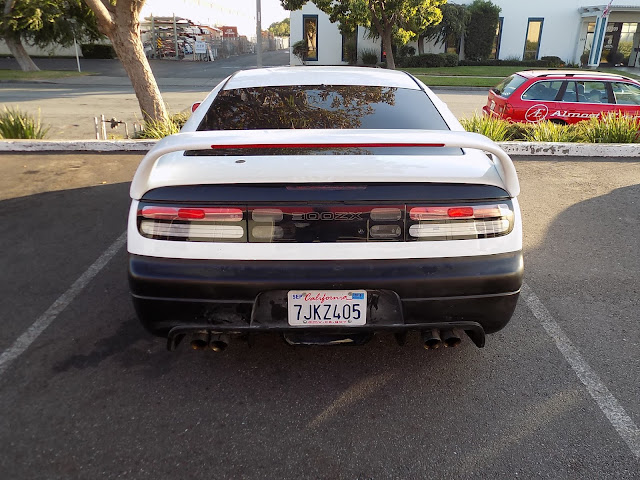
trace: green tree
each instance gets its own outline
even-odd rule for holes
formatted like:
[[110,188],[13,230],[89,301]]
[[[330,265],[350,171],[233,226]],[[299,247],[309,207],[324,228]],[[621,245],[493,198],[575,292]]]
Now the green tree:
[[140,11],[146,0],[84,0],[95,14],[100,32],[109,38],[119,59],[128,75],[139,103],[143,118],[147,121],[164,122],[168,120],[167,110],[145,54],[140,36],[139,21]]
[[499,21],[499,16],[501,9],[488,0],[475,0],[468,8],[470,15],[470,21],[465,34],[465,57],[471,60],[480,60],[488,58],[491,54]]
[[275,22],[270,25],[268,29],[274,36],[285,37],[290,36],[290,18],[286,18],[279,22]]
[[[392,49],[392,38],[395,36],[405,43],[415,37],[420,32],[424,31],[428,25],[439,22],[442,18],[439,7],[447,0],[313,0],[316,6],[329,15],[331,21],[339,23],[341,33],[349,33],[357,24],[366,27],[382,39],[383,48],[386,54],[388,68],[395,69],[395,62]],[[281,0],[282,6],[288,10],[296,10],[302,7],[307,0]]]
[[450,4],[442,5],[441,9],[443,18],[439,24],[433,24],[427,27],[425,31],[419,36],[418,43],[418,48],[419,54],[424,53],[424,45],[423,38],[436,44],[444,44],[448,38],[455,39],[458,43],[464,35],[470,20],[471,14],[465,5]]
[[80,0],[0,0],[0,7],[2,14],[0,21],[2,37],[23,71],[35,71],[39,69],[26,52],[23,41],[43,47],[54,44],[68,46],[72,44],[75,36],[78,40],[97,40],[100,36],[95,19],[90,9]]

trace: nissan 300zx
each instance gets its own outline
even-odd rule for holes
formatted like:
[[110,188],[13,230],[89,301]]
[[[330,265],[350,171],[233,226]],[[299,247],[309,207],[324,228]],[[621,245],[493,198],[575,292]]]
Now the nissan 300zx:
[[132,182],[128,229],[129,281],[137,316],[151,333],[168,338],[168,347],[173,350],[185,337],[193,349],[223,350],[232,339],[254,339],[258,333],[279,333],[291,344],[359,344],[382,332],[393,333],[402,345],[412,331],[426,348],[457,345],[465,335],[482,348],[486,335],[504,328],[514,311],[523,279],[522,224],[517,198],[520,188],[513,162],[499,146],[481,135],[465,132],[444,103],[416,78],[404,72],[352,67],[281,67],[237,72],[220,83],[195,110],[180,133],[162,139],[143,159]]

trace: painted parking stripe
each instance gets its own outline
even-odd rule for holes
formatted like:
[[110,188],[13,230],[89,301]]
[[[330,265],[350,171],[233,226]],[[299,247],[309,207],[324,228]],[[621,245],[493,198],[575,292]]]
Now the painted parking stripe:
[[611,393],[596,373],[583,358],[578,349],[574,346],[556,321],[537,296],[527,284],[523,284],[521,293],[529,309],[540,322],[547,333],[555,342],[557,347],[570,365],[587,390],[620,436],[627,444],[636,458],[640,459],[640,430],[628,415],[618,401]]
[[61,295],[9,348],[0,355],[0,377],[5,373],[8,368],[20,355],[26,351],[29,347],[56,318],[76,297],[116,254],[125,243],[126,239],[126,231],[71,285],[71,287]]

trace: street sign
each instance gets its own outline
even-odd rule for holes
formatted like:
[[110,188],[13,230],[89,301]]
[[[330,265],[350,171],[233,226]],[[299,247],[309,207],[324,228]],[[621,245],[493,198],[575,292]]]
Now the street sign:
[[196,41],[195,44],[195,53],[198,54],[206,54],[207,52],[207,46],[206,42],[200,41]]

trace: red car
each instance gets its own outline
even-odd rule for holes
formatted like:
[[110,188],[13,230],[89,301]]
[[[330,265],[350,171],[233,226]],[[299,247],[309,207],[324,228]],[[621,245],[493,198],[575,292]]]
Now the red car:
[[544,120],[562,124],[570,124],[593,117],[597,117],[609,112],[617,112],[640,117],[640,83],[624,76],[598,72],[568,71],[551,71],[537,70],[518,72],[506,78],[489,91],[487,104],[483,108],[483,114],[496,116],[514,122],[525,122],[534,123]]

